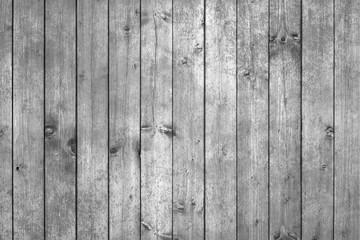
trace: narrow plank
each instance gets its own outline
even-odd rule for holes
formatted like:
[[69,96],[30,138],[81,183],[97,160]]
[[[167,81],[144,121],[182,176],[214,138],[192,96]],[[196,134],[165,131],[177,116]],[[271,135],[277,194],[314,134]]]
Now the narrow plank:
[[44,239],[44,1],[40,0],[16,0],[14,3],[14,16],[13,83],[13,108],[14,145],[13,154],[13,161],[14,167],[13,171],[14,211],[14,239],[20,239],[24,240],[31,239]]
[[204,20],[204,0],[189,1],[175,0],[173,8],[173,29],[174,33],[173,50],[173,81],[174,109],[173,120],[176,133],[174,136],[173,182],[174,186],[173,193],[174,199],[173,222],[174,234],[181,239],[204,239],[204,126],[204,25],[202,24]]
[[238,53],[237,60],[238,66],[237,123],[237,155],[238,163],[237,167],[238,183],[238,220],[237,235],[238,239],[269,239],[268,232],[268,93],[268,22],[268,1],[249,1],[239,1],[238,8],[238,21],[237,25],[238,33]]
[[110,17],[110,53],[110,83],[110,110],[109,114],[110,122],[109,128],[110,138],[110,167],[109,171],[110,191],[110,239],[140,239],[140,148],[140,40],[140,1],[126,0],[121,1],[115,0],[109,1]]
[[76,138],[75,119],[76,97],[75,92],[76,88],[75,47],[76,40],[75,23],[76,4],[74,0],[51,0],[46,2],[45,39],[45,119],[45,212],[45,217],[46,239],[62,239],[66,240],[75,239],[75,181],[76,177],[75,173],[76,165]]
[[270,238],[285,239],[290,236],[297,238],[301,238],[301,181],[300,177],[301,171],[301,151],[300,149],[301,131],[301,46],[300,42],[301,1],[270,0],[270,42],[269,46],[270,50],[270,148]]
[[360,147],[360,128],[359,124],[360,114],[360,84],[359,80],[360,74],[360,0],[349,0],[347,1],[335,1],[335,31],[335,92],[335,132],[336,136],[335,145],[335,208],[334,239],[350,240],[351,239],[360,239],[360,167],[359,163]]
[[333,130],[333,2],[324,0],[304,0],[303,3],[302,29],[303,33],[302,86],[302,137],[302,164],[302,217],[303,221],[302,234],[302,239],[332,239],[333,223]]
[[0,2],[0,159],[0,211],[1,215],[0,224],[0,239],[12,239],[12,26],[12,0],[5,0]]
[[142,223],[141,234],[141,239],[172,239],[172,139],[174,132],[172,124],[172,0],[163,1],[157,0],[143,0],[141,3],[141,219]]
[[205,86],[206,84],[205,131],[206,141],[205,145],[206,153],[205,190],[206,194],[205,205],[205,229],[206,239],[236,239],[236,80],[236,0],[210,0],[206,2],[206,17],[205,22],[206,30],[205,67],[206,74]]
[[77,62],[78,66],[77,73],[77,141],[78,150],[77,173],[77,235],[78,239],[108,239],[108,99],[108,0],[92,0],[90,1],[79,1],[77,4],[77,45],[78,57]]

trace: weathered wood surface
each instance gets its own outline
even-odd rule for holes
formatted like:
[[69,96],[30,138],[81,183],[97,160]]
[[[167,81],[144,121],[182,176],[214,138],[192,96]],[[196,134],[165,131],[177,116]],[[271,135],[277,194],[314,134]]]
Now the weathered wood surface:
[[78,1],[77,6],[77,122],[77,239],[108,239],[108,160],[108,79],[108,1],[104,0],[91,0],[89,1]]
[[12,154],[12,130],[13,132],[12,123],[12,27],[13,29],[12,21],[13,17],[12,10],[12,0],[5,0],[0,2],[0,215],[1,213],[0,222],[0,239],[11,239],[12,235]]
[[75,47],[76,41],[76,18],[75,20],[76,8],[75,1],[71,0],[62,0],[60,1],[52,0],[46,2],[45,16],[46,16],[45,27],[45,109],[45,214],[46,239],[64,239],[68,240],[75,239],[76,214],[75,210],[76,166],[76,131],[75,127],[76,115],[76,70],[75,66],[76,60],[76,51]]
[[335,57],[335,152],[335,210],[334,233],[334,239],[350,240],[351,239],[360,239],[360,167],[359,163],[360,149],[360,83],[359,79],[360,75],[360,0],[350,0],[348,1],[335,1]]
[[172,163],[172,140],[177,130],[173,128],[172,109],[172,0],[142,0],[141,3],[141,222],[141,239],[172,239]]
[[270,113],[270,182],[269,189],[270,199],[270,238],[286,239],[287,235],[297,238],[301,238],[301,135],[301,40],[300,31],[301,11],[300,0],[293,1],[279,0],[270,0],[270,25],[269,42],[270,59],[269,63],[270,83],[270,97],[269,101]]
[[303,0],[303,10],[302,25],[303,29],[302,38],[303,46],[302,57],[302,172],[302,239],[332,239],[333,219],[333,153],[334,133],[333,129],[334,125],[333,120],[333,76],[334,58],[333,54],[334,50],[333,45],[333,1]]
[[173,116],[173,120],[175,133],[173,142],[174,146],[173,159],[173,227],[174,234],[181,239],[187,239],[191,240],[204,239],[204,124],[204,16],[204,0],[191,1],[175,0],[173,8],[173,49]]
[[205,157],[206,161],[205,168],[205,235],[206,239],[236,239],[236,80],[236,0],[224,0],[220,1],[210,0],[206,2],[205,32],[206,36],[205,49],[205,94],[205,148],[206,152]]
[[237,44],[237,136],[237,192],[238,212],[237,239],[269,239],[268,232],[268,110],[268,99],[269,95],[268,88],[269,83],[268,68],[268,1],[238,1]]
[[109,43],[110,55],[109,70],[110,77],[109,82],[110,86],[109,127],[110,141],[109,146],[110,162],[109,175],[110,187],[109,191],[110,203],[110,239],[140,239],[140,0],[124,0],[120,1],[116,0],[109,1],[110,14],[109,19],[110,28]]
[[13,2],[14,13],[13,52],[13,137],[14,144],[13,153],[13,223],[14,239],[22,239],[26,240],[35,239],[44,239],[44,1],[32,0],[18,0]]

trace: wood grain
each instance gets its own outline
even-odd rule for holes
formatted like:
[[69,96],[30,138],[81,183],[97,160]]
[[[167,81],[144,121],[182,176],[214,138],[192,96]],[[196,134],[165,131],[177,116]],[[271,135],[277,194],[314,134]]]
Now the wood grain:
[[14,135],[13,164],[15,169],[13,169],[14,213],[14,239],[30,240],[31,239],[44,239],[44,1],[40,0],[16,0],[14,3],[14,29],[13,84],[13,108],[14,113],[13,118]]
[[141,3],[141,218],[142,224],[141,235],[141,239],[172,239],[172,139],[175,132],[172,125],[172,0],[163,1],[157,0],[143,0]]
[[1,215],[0,222],[0,239],[12,239],[12,133],[13,129],[12,124],[12,26],[13,28],[12,21],[13,16],[12,13],[12,0],[5,0],[0,2],[0,160],[0,211]]
[[268,232],[268,109],[268,84],[269,86],[268,76],[268,1],[249,1],[239,1],[238,7],[237,38],[238,44],[237,67],[238,71],[237,98],[237,171],[238,212],[237,239],[269,239]]
[[78,57],[77,62],[78,66],[77,75],[77,131],[78,161],[77,168],[77,205],[77,235],[78,239],[108,239],[108,118],[108,1],[104,0],[92,0],[90,1],[79,1],[77,4],[77,45]]
[[174,33],[173,48],[173,70],[174,74],[173,78],[174,110],[174,124],[175,132],[173,146],[174,151],[173,168],[174,183],[173,197],[174,217],[173,221],[174,233],[180,239],[204,239],[204,130],[204,25],[202,24],[204,20],[204,0],[190,1],[175,0],[173,8],[173,27]]
[[205,187],[206,194],[205,217],[206,239],[236,239],[236,79],[236,0],[222,0],[220,1],[210,0],[206,2],[206,46],[205,50],[206,58],[205,62],[206,70],[206,103],[205,132],[206,139],[205,150],[206,148]]
[[360,146],[360,128],[359,124],[360,114],[360,84],[359,80],[360,72],[360,0],[350,0],[348,1],[336,1],[335,4],[335,57],[335,123],[335,208],[334,239],[338,239],[347,240],[360,238],[360,168],[359,164]]
[[62,0],[60,1],[52,0],[46,2],[45,43],[45,144],[45,214],[46,239],[62,239],[66,240],[75,239],[75,202],[76,138],[75,120],[76,98],[75,92],[76,90],[75,45],[76,41],[75,37],[76,33],[75,28],[76,23],[75,16],[76,10],[75,1],[71,0]]
[[109,2],[110,14],[110,37],[109,41],[110,55],[110,90],[109,94],[110,102],[109,122],[110,144],[110,167],[109,171],[110,191],[110,239],[140,239],[140,124],[140,1],[124,0],[121,1],[113,0]]
[[302,217],[303,221],[302,234],[302,239],[332,239],[333,219],[333,148],[334,141],[333,126],[333,58],[333,5],[332,1],[303,0],[303,17],[302,26],[303,30],[302,89],[302,152],[302,199]]
[[300,24],[301,18],[300,7],[300,1],[270,0],[270,45],[270,90],[270,185],[270,234],[269,238],[282,239],[287,239],[292,236],[294,238],[301,238],[301,182],[300,176],[301,168],[301,147],[300,143],[301,137],[301,63]]

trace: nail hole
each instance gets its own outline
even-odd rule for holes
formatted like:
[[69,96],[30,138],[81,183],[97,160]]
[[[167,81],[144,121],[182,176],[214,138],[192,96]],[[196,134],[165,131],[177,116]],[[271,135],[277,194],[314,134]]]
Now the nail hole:
[[55,133],[56,127],[51,125],[47,125],[46,127],[45,125],[45,138],[49,139],[53,137],[54,133]]

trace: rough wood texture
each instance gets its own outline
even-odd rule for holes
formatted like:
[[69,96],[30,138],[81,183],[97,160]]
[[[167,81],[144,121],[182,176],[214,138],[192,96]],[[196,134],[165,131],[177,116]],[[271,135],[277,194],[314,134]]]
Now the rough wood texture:
[[14,211],[14,239],[30,240],[31,239],[44,239],[44,2],[36,0],[16,0],[14,3],[14,21],[13,78],[14,92],[13,101],[14,113],[13,118],[14,136],[13,163],[14,167],[13,171]]
[[206,201],[205,211],[205,223],[206,239],[236,239],[236,80],[236,0],[210,0],[206,2],[206,18],[205,22],[206,30],[206,46],[205,50],[206,58],[205,63],[206,71],[205,75],[206,95],[206,118],[205,147],[206,151],[205,180]]
[[360,167],[359,163],[360,149],[360,128],[359,124],[360,114],[360,83],[359,79],[360,73],[360,0],[335,1],[335,31],[335,54],[336,58],[335,67],[335,128],[335,207],[334,238],[343,240],[360,239]]
[[303,30],[302,89],[302,123],[303,127],[302,136],[303,141],[302,144],[302,195],[303,199],[302,210],[302,239],[332,239],[333,219],[333,151],[334,136],[333,131],[333,2],[324,0],[303,0],[303,21],[302,26]]
[[191,1],[175,0],[173,8],[174,13],[173,28],[174,32],[173,51],[174,56],[173,61],[174,75],[173,79],[174,109],[174,126],[176,133],[174,136],[173,183],[174,181],[173,197],[173,209],[174,218],[173,222],[174,234],[181,239],[204,239],[204,146],[204,27],[203,23],[204,19],[204,4],[203,0]]
[[12,26],[12,0],[4,0],[0,2],[0,211],[1,215],[0,220],[0,239],[11,239],[12,235]]
[[142,0],[141,5],[141,107],[141,219],[142,223],[141,234],[141,238],[145,240],[150,239],[171,239],[172,235],[172,139],[175,132],[172,125],[172,0],[163,1],[157,0]]
[[78,61],[77,84],[77,143],[78,149],[77,154],[78,158],[77,165],[77,183],[78,187],[77,202],[77,231],[78,239],[108,239],[108,118],[108,4],[107,0],[91,0],[89,1],[79,1],[77,5],[77,27],[78,31],[77,36]]
[[301,151],[300,147],[301,133],[301,110],[300,106],[301,102],[301,64],[300,23],[301,19],[300,8],[300,0],[293,1],[277,0],[270,0],[270,37],[269,35],[270,58],[270,126],[270,234],[269,238],[286,239],[291,236],[297,238],[301,238],[301,181],[300,177],[301,167]]
[[46,2],[45,45],[45,129],[45,214],[46,239],[64,239],[68,240],[75,239],[75,195],[76,145],[75,112],[76,106],[75,97],[76,83],[75,52],[76,34],[75,27],[76,23],[75,16],[76,10],[75,1],[71,0],[52,0]]
[[238,71],[237,96],[237,141],[238,145],[237,150],[238,200],[238,218],[237,235],[238,239],[256,239],[260,240],[269,239],[268,234],[268,93],[268,31],[268,1],[254,1],[238,1],[238,21],[237,26],[238,32],[237,36],[238,46],[237,67]]
[[109,4],[110,12],[110,59],[110,97],[109,127],[110,139],[110,167],[109,171],[110,191],[110,239],[140,239],[140,122],[140,1],[126,0],[111,0]]

